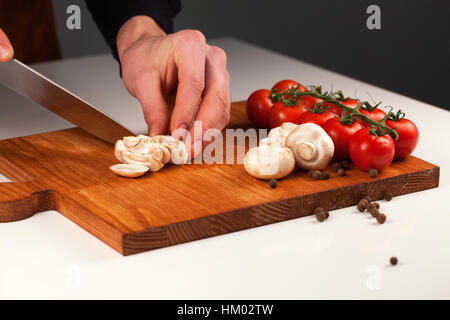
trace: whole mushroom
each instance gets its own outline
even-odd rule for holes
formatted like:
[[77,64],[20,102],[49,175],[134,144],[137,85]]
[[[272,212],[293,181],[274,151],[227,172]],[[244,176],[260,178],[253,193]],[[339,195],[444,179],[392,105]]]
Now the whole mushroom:
[[334,144],[330,136],[326,133],[324,129],[313,123],[306,123],[299,126],[289,133],[286,139],[286,146],[290,148],[294,154],[296,163],[299,168],[307,170],[316,170],[323,169],[329,163],[333,156],[334,152]]
[[284,122],[279,126],[270,130],[270,131],[267,138],[261,139],[260,144],[270,141],[271,143],[275,142],[279,142],[281,146],[285,146],[286,139],[290,132],[291,132],[298,127],[298,125],[294,123],[288,122]]
[[283,178],[291,173],[295,166],[295,161],[294,156],[289,148],[279,146],[279,144],[273,145],[269,145],[263,144],[258,147],[254,147],[248,151],[244,159],[244,166],[246,171],[252,176],[259,179],[264,179],[266,180]]

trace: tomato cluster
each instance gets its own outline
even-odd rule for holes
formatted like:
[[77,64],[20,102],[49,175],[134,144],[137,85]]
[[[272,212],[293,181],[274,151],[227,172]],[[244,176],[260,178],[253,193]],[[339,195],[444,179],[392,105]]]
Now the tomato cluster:
[[357,99],[345,98],[341,91],[323,94],[319,86],[309,90],[301,84],[293,80],[282,80],[274,85],[271,90],[263,89],[253,92],[248,98],[246,108],[248,118],[257,126],[261,128],[276,128],[286,121],[298,124],[309,123],[314,123],[322,127],[333,140],[335,147],[334,159],[339,160],[351,159],[357,167],[363,170],[376,169],[380,171],[389,166],[393,159],[401,159],[412,153],[417,145],[419,133],[415,124],[411,121],[404,118],[404,113],[400,111],[395,115],[391,111],[387,114],[376,105],[372,106],[367,102],[362,102]]

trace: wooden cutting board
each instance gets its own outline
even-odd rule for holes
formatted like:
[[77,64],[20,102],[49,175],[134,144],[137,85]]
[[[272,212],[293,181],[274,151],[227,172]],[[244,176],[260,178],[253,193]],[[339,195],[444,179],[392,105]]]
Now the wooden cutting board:
[[[242,165],[217,164],[213,165],[200,164],[179,166],[168,165],[158,172],[146,175],[137,179],[130,179],[116,176],[107,168],[118,162],[113,155],[113,147],[79,129],[75,128],[0,141],[0,171],[14,183],[0,183],[0,222],[10,222],[28,218],[37,212],[56,210],[122,254],[127,255],[268,224],[309,215],[319,206],[331,210],[355,205],[365,195],[369,195],[374,199],[381,199],[388,190],[395,196],[437,187],[439,183],[439,167],[412,156],[394,163],[373,180],[364,172],[354,168],[347,176],[339,177],[333,172],[329,180],[314,181],[306,172],[298,171],[279,181],[277,189],[271,189],[266,181],[257,180],[247,174]],[[247,128],[251,126],[245,114],[245,102],[239,102],[232,105],[232,116],[229,128]]]

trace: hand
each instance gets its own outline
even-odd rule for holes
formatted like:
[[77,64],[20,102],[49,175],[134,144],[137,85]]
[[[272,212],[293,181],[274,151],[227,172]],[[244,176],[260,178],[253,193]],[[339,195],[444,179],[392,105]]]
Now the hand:
[[0,62],[6,62],[13,58],[14,53],[13,48],[9,40],[6,35],[3,31],[4,30],[0,29]]
[[[149,135],[166,134],[168,127],[172,133],[177,129],[183,129],[190,130],[190,136],[193,137],[193,120],[202,121],[203,132],[208,129],[213,128],[221,130],[226,126],[230,118],[229,75],[226,68],[226,55],[224,51],[217,47],[207,45],[204,36],[198,31],[186,30],[167,35],[150,17],[138,16],[130,19],[122,26],[117,37],[117,45],[122,68],[123,81],[129,92],[138,99],[142,107],[145,119],[149,129]],[[171,117],[167,101],[169,94],[177,87],[175,104]],[[187,146],[193,156],[194,143],[200,143],[191,139],[190,144]]]

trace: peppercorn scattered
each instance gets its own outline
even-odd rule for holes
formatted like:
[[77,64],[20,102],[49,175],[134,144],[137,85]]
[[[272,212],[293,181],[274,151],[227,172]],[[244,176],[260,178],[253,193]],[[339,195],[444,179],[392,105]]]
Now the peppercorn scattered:
[[319,207],[314,210],[314,212],[315,216],[317,220],[317,221],[322,222],[326,220],[327,219],[327,215],[324,209],[320,207]]
[[382,213],[379,213],[376,217],[376,219],[379,224],[383,224],[386,220],[386,215]]
[[332,170],[333,172],[337,172],[339,168],[340,169],[341,168],[341,164],[337,162],[335,162],[332,166]]
[[369,211],[369,212],[373,209],[378,210],[380,206],[379,205],[378,203],[374,202],[375,203],[370,203],[367,207],[367,211]]
[[368,211],[372,217],[377,218],[377,216],[381,213],[379,213],[378,209],[374,208],[372,208],[369,210]]
[[311,173],[311,177],[316,180],[323,178],[322,177],[322,172],[319,170],[315,170]]
[[344,160],[340,162],[341,168],[344,168],[342,169],[347,170],[349,167],[349,162],[345,160]]
[[391,265],[394,266],[398,263],[398,261],[397,257],[394,256],[389,259],[391,260],[389,260]]
[[369,168],[368,173],[371,178],[376,178],[378,175],[378,170],[373,168],[371,169],[370,170]]
[[345,176],[345,170],[343,168],[339,168],[337,171],[337,174],[342,177],[343,176]]
[[354,163],[350,162],[349,165],[348,170],[351,170],[355,168],[356,167]]
[[367,200],[368,203],[371,203],[372,202],[372,198],[369,196],[367,195],[362,198],[366,200]]
[[275,189],[277,186],[277,180],[275,179],[271,179],[269,182],[269,184],[270,188]]
[[367,208],[368,204],[367,200],[363,199],[358,203],[357,208],[360,212],[365,212],[363,211]]
[[324,171],[322,174],[322,179],[329,179],[330,177],[330,173],[328,171]]
[[387,192],[384,196],[384,198],[386,201],[390,201],[392,200],[393,196],[391,192]]

